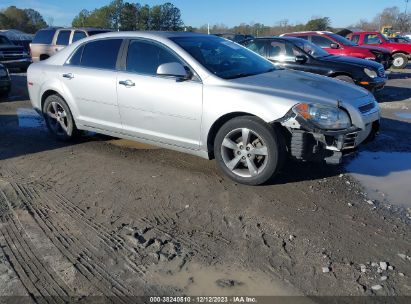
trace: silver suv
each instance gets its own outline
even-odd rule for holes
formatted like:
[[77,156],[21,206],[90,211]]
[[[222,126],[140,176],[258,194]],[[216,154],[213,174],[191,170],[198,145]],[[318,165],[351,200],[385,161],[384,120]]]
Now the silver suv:
[[59,51],[68,45],[77,41],[84,38],[97,34],[104,33],[112,30],[99,29],[93,28],[47,28],[38,31],[30,44],[30,49],[33,62],[34,61],[39,61],[44,60],[52,56]]
[[266,182],[279,171],[287,156],[298,160],[317,160],[329,163],[339,163],[343,155],[372,137],[378,129],[380,114],[379,107],[373,96],[366,90],[341,81],[302,72],[277,69],[270,62],[251,51],[235,43],[219,37],[189,33],[120,32],[97,35],[77,42],[45,61],[32,64],[28,71],[29,95],[34,108],[44,115],[48,128],[55,137],[62,140],[69,140],[78,135],[79,130],[86,130],[147,143],[196,155],[208,159],[215,158],[223,171],[234,180],[240,183],[256,185]]

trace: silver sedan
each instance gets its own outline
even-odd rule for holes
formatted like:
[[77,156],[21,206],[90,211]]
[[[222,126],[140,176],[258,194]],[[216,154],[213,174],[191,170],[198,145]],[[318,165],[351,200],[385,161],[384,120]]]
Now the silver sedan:
[[34,108],[44,115],[49,130],[60,140],[69,140],[78,135],[81,129],[148,143],[192,154],[209,159],[215,158],[223,171],[236,182],[254,185],[265,183],[278,172],[287,158],[305,161],[310,160],[338,164],[345,153],[353,150],[361,143],[372,138],[377,131],[380,114],[379,108],[373,96],[368,91],[343,82],[311,74],[275,68],[269,61],[233,42],[218,37],[192,33],[120,32],[101,34],[75,42],[47,60],[31,65],[27,73],[30,98]]

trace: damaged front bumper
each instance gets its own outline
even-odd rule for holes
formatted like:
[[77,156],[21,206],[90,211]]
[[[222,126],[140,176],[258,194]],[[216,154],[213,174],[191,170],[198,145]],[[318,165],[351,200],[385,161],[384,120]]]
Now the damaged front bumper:
[[372,141],[378,133],[380,127],[378,107],[375,109],[368,109],[367,113],[362,113],[363,119],[363,129],[353,125],[346,129],[333,131],[320,129],[306,120],[292,112],[290,112],[284,117],[275,123],[281,123],[286,141],[289,154],[294,160],[311,161],[317,161],[337,165],[341,163],[344,156],[350,154],[355,151],[360,144]]

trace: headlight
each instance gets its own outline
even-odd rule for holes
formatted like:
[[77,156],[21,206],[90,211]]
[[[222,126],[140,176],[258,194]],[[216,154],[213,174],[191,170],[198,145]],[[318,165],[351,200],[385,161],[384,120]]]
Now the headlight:
[[364,70],[365,74],[366,74],[371,78],[376,78],[378,76],[376,71],[368,69],[369,68],[365,68]]
[[293,107],[293,110],[296,114],[320,128],[323,129],[333,130],[350,128],[351,124],[351,121],[347,113],[339,108],[326,105],[318,104],[312,104],[302,103]]
[[0,70],[0,77],[4,77],[8,75],[8,73],[6,69],[2,68]]

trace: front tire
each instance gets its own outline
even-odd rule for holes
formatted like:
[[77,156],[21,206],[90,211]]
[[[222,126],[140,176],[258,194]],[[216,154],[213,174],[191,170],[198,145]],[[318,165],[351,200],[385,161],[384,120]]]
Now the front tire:
[[408,64],[408,58],[406,54],[401,54],[401,53],[399,54],[394,54],[393,57],[393,63],[392,67],[395,69],[404,69]]
[[55,138],[61,141],[69,141],[73,139],[78,135],[78,131],[76,127],[72,114],[67,104],[61,96],[57,95],[52,95],[47,97],[44,103],[43,108],[43,115],[46,121],[46,125]]
[[214,143],[214,154],[218,164],[221,169],[225,174],[238,183],[250,185],[258,185],[266,183],[269,180],[279,171],[285,159],[285,147],[283,137],[276,128],[253,116],[243,116],[231,119],[223,125],[217,133]]

